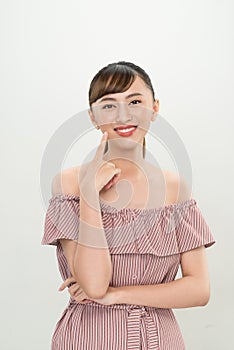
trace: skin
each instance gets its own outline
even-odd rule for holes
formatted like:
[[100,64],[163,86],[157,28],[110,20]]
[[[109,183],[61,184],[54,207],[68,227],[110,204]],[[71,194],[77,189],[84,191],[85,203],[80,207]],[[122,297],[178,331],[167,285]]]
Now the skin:
[[[109,186],[103,188],[100,192],[100,198],[116,204],[117,197],[124,198],[125,189],[120,180],[126,180],[134,187],[134,193],[131,198],[127,198],[129,207],[145,207],[146,202],[153,207],[176,203],[178,199],[178,191],[180,187],[180,200],[184,201],[190,198],[191,194],[185,182],[176,175],[165,171],[161,173],[144,160],[142,151],[143,139],[149,128],[151,122],[155,121],[159,106],[159,100],[154,101],[150,90],[138,76],[127,91],[104,96],[93,104],[89,112],[92,123],[99,125],[102,133],[108,131],[108,153],[103,155],[103,159],[112,163],[121,170],[118,181],[110,182]],[[73,283],[68,290],[71,296],[77,301],[83,303],[94,301],[106,305],[121,303],[143,305],[164,308],[177,308],[207,305],[210,295],[209,279],[205,248],[202,246],[181,254],[181,265],[182,277],[169,283],[156,285],[147,285],[119,287],[109,287],[105,295],[101,298],[92,298],[84,293],[76,280],[72,277],[63,282],[59,289],[61,291]],[[143,115],[133,115],[132,120],[123,108],[114,122],[108,123],[96,117],[95,107],[102,104],[104,98],[111,98],[116,100],[106,100],[105,103],[118,103],[123,107],[133,103],[137,99],[141,105],[147,113]],[[64,192],[78,194],[77,178],[78,167],[63,171],[62,178]],[[137,129],[133,135],[124,139],[115,133],[114,127],[127,124],[138,125]],[[66,257],[69,263],[77,243],[69,240],[60,240]],[[142,200],[143,190],[148,187],[154,194],[154,200],[148,201],[147,193]],[[164,185],[156,180],[158,175],[163,173]],[[129,95],[140,93],[142,95],[129,98]],[[159,196],[161,202],[155,202],[155,198]],[[152,169],[154,173],[154,178],[151,177]],[[118,182],[118,193],[115,187]],[[162,187],[166,187],[166,191],[162,191]],[[57,189],[54,188],[54,195]],[[121,208],[124,203],[120,203]]]
[[[104,154],[103,160],[111,162],[117,168],[122,169],[117,181],[110,181],[99,194],[101,199],[119,208],[125,207],[142,208],[147,208],[163,206],[174,201],[175,194],[172,190],[172,184],[175,180],[171,176],[169,172],[158,169],[148,162],[143,157],[143,140],[148,131],[150,124],[156,120],[157,113],[159,110],[159,99],[154,100],[152,92],[141,78],[137,77],[129,89],[121,93],[109,94],[102,97],[92,104],[89,114],[93,124],[100,127],[101,132],[108,131],[108,152]],[[96,110],[105,104],[107,106],[118,105],[119,109],[119,113],[116,118],[110,122],[101,116]],[[114,130],[115,127],[123,125],[138,125],[138,127],[131,137],[124,138],[118,135]],[[157,190],[157,196],[150,195]],[[126,110],[130,107],[130,113]],[[118,182],[118,188],[114,185]]]
[[[159,100],[153,100],[152,92],[145,84],[141,78],[137,77],[128,90],[124,92],[106,95],[94,103],[91,110],[89,112],[92,123],[97,124],[102,132],[107,131],[108,133],[108,146],[109,150],[108,154],[104,155],[103,159],[107,161],[111,159],[111,162],[117,167],[121,169],[121,178],[142,178],[142,173],[136,165],[144,167],[148,166],[148,162],[144,161],[142,146],[144,137],[147,133],[151,122],[155,121],[157,113],[159,109]],[[108,123],[100,118],[96,121],[95,112],[95,107],[101,105],[102,101],[107,98],[113,99],[116,101],[109,100],[105,100],[106,104],[110,104],[116,102],[120,105],[124,103],[129,104],[137,104],[145,109],[145,113],[141,115],[134,114],[132,118],[125,112],[123,105],[118,117],[113,123]],[[114,130],[115,126],[126,125],[131,125],[129,124],[138,125],[138,127],[134,134],[131,136],[131,140],[136,142],[130,142],[125,138],[118,136]],[[142,94],[129,97],[127,96],[138,93]],[[123,153],[125,158],[123,160]]]
[[205,250],[204,246],[203,246],[181,254],[182,277],[178,279],[168,283],[153,285],[125,286],[119,287],[109,287],[104,297],[100,298],[91,298],[85,295],[79,285],[73,278],[66,280],[60,287],[60,291],[64,290],[73,280],[75,283],[69,290],[70,295],[77,301],[83,303],[87,303],[93,301],[104,305],[121,304],[130,304],[141,305],[160,308],[185,308],[199,306],[204,306],[208,303],[210,296],[210,289],[208,269]]

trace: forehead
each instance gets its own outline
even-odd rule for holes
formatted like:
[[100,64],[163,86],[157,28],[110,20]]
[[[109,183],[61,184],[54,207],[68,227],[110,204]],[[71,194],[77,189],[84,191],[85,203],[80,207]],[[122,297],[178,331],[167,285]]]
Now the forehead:
[[151,96],[152,94],[152,93],[143,80],[142,80],[138,75],[132,84],[129,88],[129,89],[123,92],[115,93],[111,93],[103,96],[98,100],[96,102],[100,101],[105,97],[114,97],[115,99],[122,98],[120,99],[124,98],[133,93],[140,93],[145,96]]

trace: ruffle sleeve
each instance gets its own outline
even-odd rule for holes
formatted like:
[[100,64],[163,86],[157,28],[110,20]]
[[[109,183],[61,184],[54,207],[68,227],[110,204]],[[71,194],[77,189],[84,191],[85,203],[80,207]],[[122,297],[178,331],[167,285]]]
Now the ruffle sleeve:
[[45,216],[44,227],[44,234],[41,243],[43,245],[58,245],[58,240],[63,238],[65,239],[78,240],[79,224],[80,210],[79,203],[79,199],[72,195],[63,195],[58,194],[50,199],[48,208]]
[[150,245],[152,254],[159,256],[165,256],[182,253],[202,246],[209,247],[213,245],[215,241],[210,228],[207,223],[195,199],[192,198],[184,202],[170,205],[159,209],[160,214],[158,219],[155,222],[150,211],[146,221],[148,228],[146,236],[142,237],[142,243],[148,241],[148,245]]
[[193,198],[191,205],[187,207],[184,211],[176,213],[177,222],[175,219],[175,226],[178,248],[179,252],[181,253],[204,245],[206,249],[211,246],[216,242],[212,234],[211,230],[196,201]]

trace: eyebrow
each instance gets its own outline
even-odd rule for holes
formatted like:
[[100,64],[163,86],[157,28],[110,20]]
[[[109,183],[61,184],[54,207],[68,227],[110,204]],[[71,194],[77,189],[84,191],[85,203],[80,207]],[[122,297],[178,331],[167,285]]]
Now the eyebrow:
[[[107,97],[102,99],[98,102],[109,101],[118,101],[114,98],[110,97]],[[126,99],[136,96],[143,96],[143,94],[139,93],[133,93],[129,95],[124,98]]]

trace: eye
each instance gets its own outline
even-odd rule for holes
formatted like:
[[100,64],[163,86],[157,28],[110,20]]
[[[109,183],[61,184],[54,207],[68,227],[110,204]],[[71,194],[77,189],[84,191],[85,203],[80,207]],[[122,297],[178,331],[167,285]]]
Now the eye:
[[113,104],[107,104],[103,106],[102,109],[111,109],[115,107]]
[[135,105],[141,103],[141,101],[139,100],[134,100],[129,103]]

